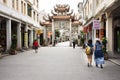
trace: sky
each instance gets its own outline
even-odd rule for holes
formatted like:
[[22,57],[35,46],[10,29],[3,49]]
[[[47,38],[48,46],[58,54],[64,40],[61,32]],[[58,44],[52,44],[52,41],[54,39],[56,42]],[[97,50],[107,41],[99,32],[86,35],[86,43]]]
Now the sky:
[[70,5],[70,9],[73,9],[75,13],[76,12],[78,11],[77,7],[78,3],[84,1],[82,0],[39,0],[39,6],[41,12],[43,10],[47,13],[51,13],[51,10],[53,10],[55,5],[58,4],[69,4]]

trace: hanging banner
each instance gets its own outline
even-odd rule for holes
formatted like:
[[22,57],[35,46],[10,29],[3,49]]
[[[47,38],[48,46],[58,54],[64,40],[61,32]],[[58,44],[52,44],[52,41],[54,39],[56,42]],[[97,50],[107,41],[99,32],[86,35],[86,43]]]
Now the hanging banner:
[[100,29],[100,21],[98,20],[93,20],[93,29]]

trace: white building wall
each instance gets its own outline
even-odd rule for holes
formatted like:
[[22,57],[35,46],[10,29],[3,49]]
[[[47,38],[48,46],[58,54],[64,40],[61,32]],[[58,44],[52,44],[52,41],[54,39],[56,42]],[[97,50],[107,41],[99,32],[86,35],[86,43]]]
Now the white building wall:
[[88,21],[91,22],[91,20],[90,19],[94,17],[94,10],[95,6],[94,8],[94,1],[96,0],[85,0],[83,4],[83,25],[88,25]]
[[106,22],[106,37],[108,41],[107,47],[108,51],[112,53],[113,51],[113,34],[112,30],[113,32],[112,27],[112,19],[113,21],[112,17],[109,17]]
[[39,24],[39,22],[37,22],[30,18],[30,17],[17,12],[18,11],[12,10],[14,9],[8,8],[8,7],[1,4],[0,5],[0,12],[6,14],[10,17],[12,17],[18,20],[21,20],[30,24],[33,24],[33,26],[40,27]]
[[109,7],[113,5],[116,1],[117,0],[102,0],[104,1],[100,3],[98,7],[96,5],[95,8],[95,15],[100,14],[102,12],[103,14],[105,10]]

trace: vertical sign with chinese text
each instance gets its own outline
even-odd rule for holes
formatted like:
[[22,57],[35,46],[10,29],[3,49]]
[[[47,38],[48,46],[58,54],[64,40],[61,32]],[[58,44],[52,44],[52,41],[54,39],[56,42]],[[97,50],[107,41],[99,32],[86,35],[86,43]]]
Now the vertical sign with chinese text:
[[100,29],[100,21],[98,20],[93,20],[93,29]]

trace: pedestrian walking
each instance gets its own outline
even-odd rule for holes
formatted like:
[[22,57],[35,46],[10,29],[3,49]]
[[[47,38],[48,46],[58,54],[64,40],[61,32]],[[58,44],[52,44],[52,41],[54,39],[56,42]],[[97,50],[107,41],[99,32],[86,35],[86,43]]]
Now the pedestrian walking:
[[86,45],[86,50],[85,51],[87,56],[88,62],[88,67],[92,66],[92,60],[93,50],[93,46],[91,38],[89,41],[88,39],[88,43]]
[[96,67],[100,67],[98,66],[99,64],[102,69],[103,67],[102,63],[103,65],[104,63],[104,57],[102,49],[102,44],[99,39],[97,39],[95,44],[95,48],[94,55],[95,59]]
[[53,46],[55,46],[57,42],[57,40],[55,38]]
[[73,40],[73,48],[75,48],[75,40]]
[[38,50],[39,45],[37,40],[34,40],[33,46],[35,50],[35,54],[36,52],[37,54]]

